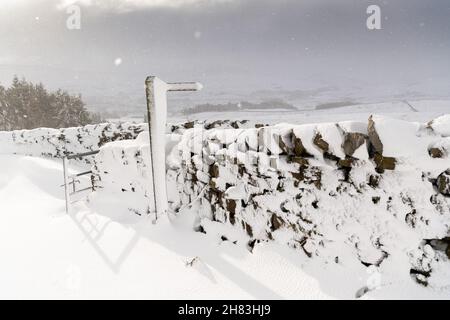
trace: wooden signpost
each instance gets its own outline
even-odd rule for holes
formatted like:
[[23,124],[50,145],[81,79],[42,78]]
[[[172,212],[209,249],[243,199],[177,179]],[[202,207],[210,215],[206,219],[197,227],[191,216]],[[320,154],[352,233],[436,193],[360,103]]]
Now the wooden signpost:
[[202,89],[202,85],[196,82],[174,83],[167,83],[154,76],[150,76],[145,80],[147,103],[147,111],[149,128],[150,146],[150,165],[152,177],[152,189],[153,195],[152,199],[154,212],[156,221],[159,215],[166,213],[168,209],[168,202],[166,186],[166,162],[165,145],[167,117],[167,92],[194,91],[198,91]]

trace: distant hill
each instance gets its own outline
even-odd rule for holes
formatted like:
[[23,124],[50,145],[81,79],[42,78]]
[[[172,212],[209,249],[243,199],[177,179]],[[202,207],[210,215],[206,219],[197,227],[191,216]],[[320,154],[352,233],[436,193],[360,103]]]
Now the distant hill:
[[218,104],[202,104],[189,108],[183,110],[181,114],[187,115],[196,113],[211,112],[238,111],[261,110],[270,110],[274,109],[291,110],[297,110],[294,106],[282,100],[273,99],[275,100],[269,100],[258,103],[254,103],[246,101],[236,103]]
[[315,110],[323,110],[337,108],[349,106],[358,105],[359,103],[351,101],[343,101],[339,102],[335,102],[325,103],[315,106]]

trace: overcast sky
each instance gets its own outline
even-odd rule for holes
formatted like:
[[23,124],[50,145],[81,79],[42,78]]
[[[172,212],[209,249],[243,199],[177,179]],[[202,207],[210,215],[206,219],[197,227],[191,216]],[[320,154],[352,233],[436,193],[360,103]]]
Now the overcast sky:
[[[14,73],[53,87],[61,87],[84,94],[91,104],[118,94],[122,100],[141,95],[143,81],[148,74],[155,74],[168,81],[197,80],[206,85],[201,97],[208,97],[212,102],[222,95],[243,97],[257,91],[292,92],[324,88],[338,88],[340,98],[354,95],[356,100],[377,91],[377,97],[402,95],[410,91],[415,94],[440,97],[450,92],[450,0],[397,0],[385,1],[343,0],[41,0],[0,0],[0,82],[6,86]],[[367,30],[366,25],[366,9],[371,3],[381,6],[382,30]],[[67,6],[74,3],[81,6],[81,30],[66,29]]]

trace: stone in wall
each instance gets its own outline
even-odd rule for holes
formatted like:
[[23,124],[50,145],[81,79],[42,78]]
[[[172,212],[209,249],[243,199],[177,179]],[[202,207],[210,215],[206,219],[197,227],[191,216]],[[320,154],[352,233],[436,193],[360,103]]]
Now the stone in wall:
[[445,196],[449,196],[450,198],[450,169],[447,169],[446,171],[442,173],[438,176],[436,181],[436,185],[440,193]]

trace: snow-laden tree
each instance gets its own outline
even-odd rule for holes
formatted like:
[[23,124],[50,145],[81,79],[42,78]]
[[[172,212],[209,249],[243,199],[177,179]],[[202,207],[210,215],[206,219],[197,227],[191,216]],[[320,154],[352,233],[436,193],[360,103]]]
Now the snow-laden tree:
[[88,112],[80,95],[72,95],[65,91],[61,90],[54,92],[49,92],[42,83],[34,84],[18,77],[14,77],[11,85],[8,89],[0,86],[0,130],[31,129],[41,127],[59,128],[64,127],[80,126],[101,121],[101,118],[96,114]]

